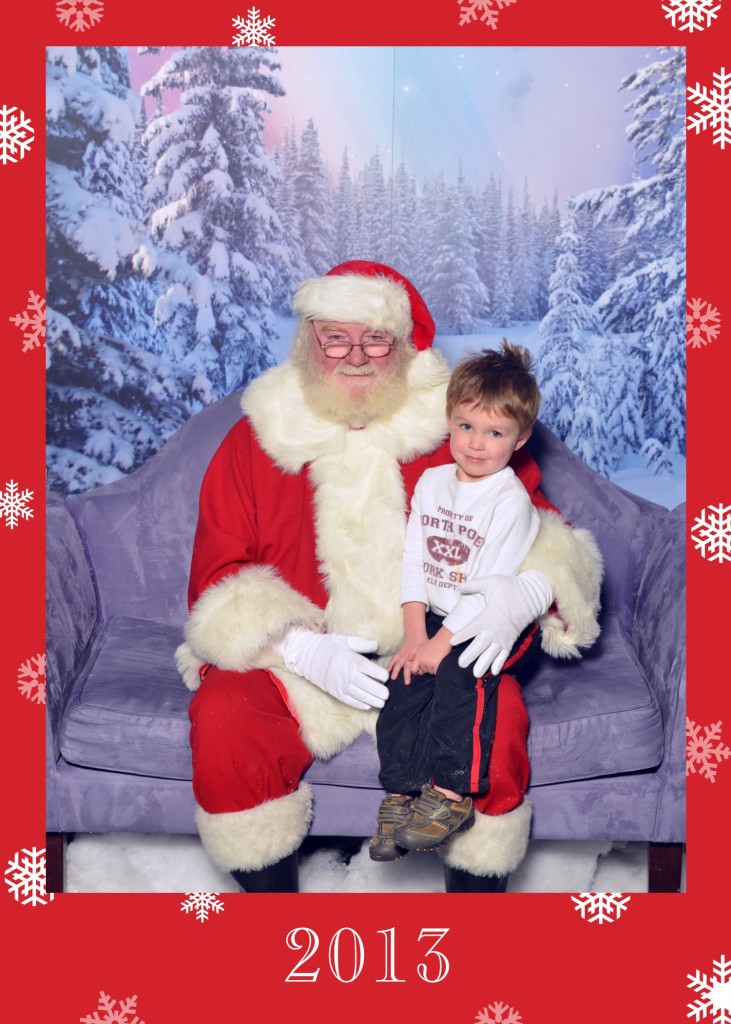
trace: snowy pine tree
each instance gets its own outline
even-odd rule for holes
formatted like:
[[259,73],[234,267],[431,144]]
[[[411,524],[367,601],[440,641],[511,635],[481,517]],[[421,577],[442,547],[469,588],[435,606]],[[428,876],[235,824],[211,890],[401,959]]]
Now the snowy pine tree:
[[592,304],[603,294],[613,279],[612,274],[613,267],[627,265],[618,262],[617,255],[622,245],[622,238],[617,236],[617,231],[604,222],[597,223],[586,211],[580,210],[576,213],[577,229],[582,240],[581,264],[584,269],[587,286],[587,298]]
[[491,303],[491,321],[495,326],[508,327],[513,323],[512,313],[514,302],[512,264],[509,254],[508,233],[506,221],[503,220],[499,237],[497,252],[495,256],[494,285],[494,291]]
[[291,300],[295,290],[308,273],[303,244],[300,212],[297,206],[294,188],[294,172],[298,158],[294,127],[285,129],[283,147],[275,156],[277,171],[274,206],[281,225],[282,236],[277,249],[276,274],[273,284],[273,299],[275,307],[286,314],[291,313]]
[[640,383],[643,367],[642,355],[629,340],[620,336],[608,335],[598,351],[597,364],[601,369],[601,390],[605,411],[609,463],[612,469],[619,469],[623,456],[628,452],[639,452],[645,440],[645,431],[639,399]]
[[130,90],[126,50],[115,48],[49,48],[47,54],[47,424],[49,486],[67,495],[113,480],[141,464],[207,397],[209,383],[159,357],[150,281],[140,272],[154,273],[157,253],[143,230],[138,192],[140,170],[133,153],[136,103]]
[[[48,487],[64,494],[70,494],[113,481],[138,467],[159,449],[167,438],[210,398],[207,381],[172,365],[155,354],[122,341],[76,329],[66,317],[54,309],[49,316],[48,338],[53,339],[55,352],[69,351],[73,358],[53,360],[47,391]],[[98,390],[88,385],[98,382]]]
[[541,343],[537,363],[537,372],[541,389],[541,420],[559,436],[574,452],[595,469],[606,474],[610,468],[609,445],[606,429],[606,412],[601,389],[602,379],[595,373],[594,342],[592,336],[597,327],[596,317],[585,299],[586,282],[577,257],[582,245],[571,209],[557,244],[558,252],[555,271],[549,282],[549,310],[540,325]]
[[498,259],[500,248],[503,218],[502,213],[502,201],[500,184],[492,176],[483,190],[480,214],[480,232],[478,238],[477,268],[480,278],[487,288],[490,304],[494,319],[497,300]]
[[355,187],[351,178],[347,150],[343,154],[335,200],[335,221],[336,225],[334,259],[336,264],[353,258],[353,254],[358,252],[357,240],[359,235],[358,221],[359,215]]
[[636,175],[631,183],[586,192],[575,198],[578,209],[589,211],[597,222],[619,226],[625,237],[624,262],[615,279],[597,301],[596,308],[606,328],[618,336],[631,337],[634,348],[642,354],[643,365],[638,387],[646,436],[655,438],[673,452],[685,452],[685,374],[684,370],[685,280],[685,58],[682,47],[661,48],[660,53],[668,55],[627,77],[619,86],[637,93],[627,106],[635,116],[626,133],[635,150]]
[[526,322],[537,318],[538,306],[538,284],[539,270],[536,237],[535,218],[526,180],[521,205],[516,218],[516,243],[513,264],[514,298],[513,316],[517,320]]
[[367,164],[362,175],[359,193],[359,246],[360,258],[387,264],[391,256],[391,204],[389,192],[386,185],[380,156],[377,150]]
[[432,212],[434,231],[423,275],[422,294],[441,332],[469,333],[489,310],[489,295],[477,272],[476,256],[468,191],[460,169],[456,186],[448,187],[442,183],[434,194],[438,204]]
[[391,195],[392,215],[390,237],[391,247],[389,261],[411,280],[417,273],[418,234],[417,221],[417,197],[415,180],[408,172],[405,164],[402,159],[398,166],[391,187]]
[[273,51],[261,48],[185,47],[175,53],[142,89],[143,95],[162,96],[166,90],[180,90],[180,106],[167,113],[161,112],[151,119],[145,134],[152,174],[147,196],[153,208],[150,229],[159,246],[194,268],[207,284],[199,295],[210,303],[212,316],[205,315],[205,305],[193,301],[176,283],[163,297],[157,314],[170,321],[168,349],[185,365],[206,372],[220,396],[245,384],[274,362],[268,345],[274,336],[272,289],[282,259],[278,247],[282,227],[274,210],[275,173],[273,159],[265,151],[263,141],[263,114],[269,110],[266,96],[283,96],[283,88],[273,74],[279,67]]
[[537,271],[536,312],[538,319],[542,319],[548,311],[548,295],[550,278],[554,270],[557,254],[556,245],[561,229],[561,224],[557,193],[554,194],[550,208],[547,202],[544,203],[537,221],[535,235]]
[[[154,349],[155,324],[151,317],[152,293],[144,281],[133,283],[134,259],[139,260],[145,247],[141,208],[133,187],[135,175],[132,154],[135,133],[134,104],[128,77],[113,48],[49,48],[47,60],[48,119],[47,176],[49,198],[48,219],[48,258],[52,269],[51,284],[59,284],[59,294],[47,297],[79,327],[102,330],[116,337],[134,337],[137,344]],[[117,56],[113,67],[105,66],[105,57]],[[132,295],[137,283],[139,295]]]
[[336,232],[333,214],[332,185],[328,171],[321,157],[318,133],[311,117],[302,132],[294,184],[295,201],[300,214],[302,242],[309,276],[323,275],[334,265],[335,238]]
[[640,452],[648,469],[656,476],[673,476],[673,468],[671,455],[663,445],[655,438],[650,438],[643,445]]

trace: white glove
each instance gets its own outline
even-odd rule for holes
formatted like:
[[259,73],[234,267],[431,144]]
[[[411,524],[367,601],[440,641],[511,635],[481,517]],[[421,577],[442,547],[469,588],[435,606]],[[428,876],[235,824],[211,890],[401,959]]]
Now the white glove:
[[384,684],[388,679],[388,670],[361,655],[376,651],[377,642],[359,637],[336,634],[320,634],[304,628],[293,627],[274,645],[281,653],[287,668],[308,680],[344,703],[358,709],[383,708],[390,691]]
[[461,585],[460,590],[466,594],[481,594],[485,600],[485,606],[469,623],[454,633],[451,640],[453,646],[474,638],[459,658],[457,663],[464,668],[477,658],[473,671],[477,679],[489,671],[496,676],[500,673],[517,639],[524,629],[547,611],[554,599],[550,581],[538,571],[527,571],[516,576],[494,575],[475,579]]

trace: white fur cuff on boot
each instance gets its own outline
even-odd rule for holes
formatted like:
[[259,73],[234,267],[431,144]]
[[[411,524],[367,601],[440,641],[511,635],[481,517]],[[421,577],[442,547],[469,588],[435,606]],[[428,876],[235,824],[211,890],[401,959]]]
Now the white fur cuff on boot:
[[476,814],[474,825],[467,831],[454,837],[447,845],[439,850],[440,855],[449,866],[480,876],[495,875],[499,876],[506,875],[515,870],[524,858],[527,848],[533,807],[527,799],[522,804],[509,812],[499,815]]
[[308,832],[312,817],[312,793],[308,784],[302,783],[296,791],[283,797],[271,800],[249,810],[212,814],[198,807],[196,811],[196,822],[203,845],[212,862],[220,869],[228,872],[236,870],[249,871],[267,867],[297,850]]

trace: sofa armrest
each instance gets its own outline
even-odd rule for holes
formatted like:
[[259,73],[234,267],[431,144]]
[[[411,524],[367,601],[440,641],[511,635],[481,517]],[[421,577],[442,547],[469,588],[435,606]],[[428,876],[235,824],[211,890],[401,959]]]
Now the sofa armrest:
[[85,654],[97,619],[97,604],[91,572],[77,528],[62,499],[50,492],[47,496],[46,525],[46,688],[48,725],[53,736],[54,754],[58,756],[57,735],[64,709]]
[[663,781],[663,792],[656,823],[657,841],[684,841],[685,764],[686,760],[685,684],[686,648],[685,595],[685,503],[670,511],[659,529],[647,557],[641,577],[633,625],[632,642],[660,707],[664,727],[665,747],[662,765],[658,771]]

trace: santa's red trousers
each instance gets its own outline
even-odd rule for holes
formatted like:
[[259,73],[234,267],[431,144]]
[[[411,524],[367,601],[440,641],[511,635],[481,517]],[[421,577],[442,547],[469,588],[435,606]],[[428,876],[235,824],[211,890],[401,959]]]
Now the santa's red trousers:
[[[294,792],[314,757],[303,743],[297,722],[285,701],[275,679],[267,671],[255,670],[244,673],[223,670],[210,666],[190,705],[193,788],[197,803],[208,813],[239,812]],[[519,684],[513,677],[503,674],[499,685],[496,727],[489,765],[490,791],[474,800],[475,809],[490,815],[498,815],[513,809],[522,803],[528,783],[529,767],[527,752],[528,719]]]

